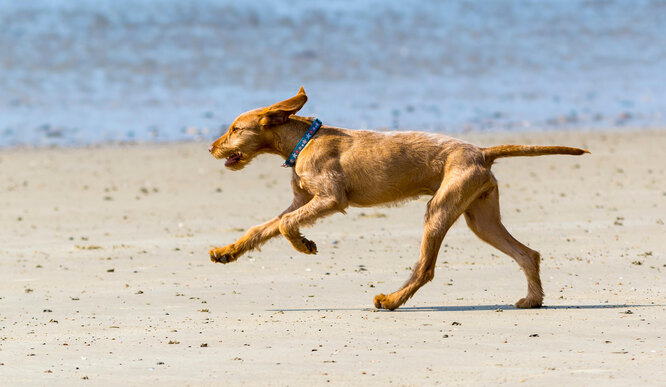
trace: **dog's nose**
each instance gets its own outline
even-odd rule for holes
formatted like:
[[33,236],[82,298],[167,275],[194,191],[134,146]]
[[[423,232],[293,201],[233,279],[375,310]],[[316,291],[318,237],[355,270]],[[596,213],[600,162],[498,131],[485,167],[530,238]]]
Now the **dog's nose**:
[[208,149],[210,153],[212,153],[214,146],[212,145],[210,145]]

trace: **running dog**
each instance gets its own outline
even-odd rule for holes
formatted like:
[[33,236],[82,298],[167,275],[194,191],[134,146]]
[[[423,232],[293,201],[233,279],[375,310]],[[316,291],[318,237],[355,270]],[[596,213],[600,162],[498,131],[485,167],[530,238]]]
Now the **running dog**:
[[393,310],[405,303],[422,286],[434,278],[436,259],[445,234],[460,215],[464,214],[468,226],[478,237],[514,259],[525,273],[527,280],[527,295],[515,304],[517,308],[536,308],[542,305],[544,295],[540,277],[540,254],[524,245],[511,236],[500,220],[498,184],[491,171],[492,161],[502,157],[552,155],[558,154],[579,155],[590,152],[583,149],[559,146],[504,145],[481,148],[460,140],[438,134],[418,132],[380,132],[344,129],[323,125],[317,119],[295,116],[308,100],[302,87],[296,96],[268,107],[252,110],[237,117],[226,132],[209,147],[209,151],[216,159],[224,159],[227,169],[240,170],[258,155],[266,153],[279,155],[286,159],[285,166],[293,166],[291,182],[294,196],[292,204],[282,213],[268,222],[251,228],[233,244],[211,249],[209,253],[211,261],[226,264],[237,260],[242,254],[257,248],[270,239],[281,234],[289,241],[295,250],[307,254],[317,254],[316,244],[302,235],[300,228],[328,215],[338,212],[344,213],[348,206],[369,206],[389,204],[424,195],[432,196],[427,205],[420,258],[407,282],[399,290],[387,295],[378,293],[373,300],[376,307]]

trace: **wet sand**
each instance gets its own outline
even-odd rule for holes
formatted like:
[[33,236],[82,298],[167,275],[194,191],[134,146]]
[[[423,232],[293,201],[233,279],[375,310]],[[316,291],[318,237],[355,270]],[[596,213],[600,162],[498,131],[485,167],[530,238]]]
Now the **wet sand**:
[[290,204],[289,171],[280,167],[280,158],[263,156],[241,172],[231,172],[207,154],[205,143],[92,147],[84,149],[17,149],[0,151],[0,379],[6,384],[64,384],[195,385],[320,385],[328,383],[363,385],[551,384],[658,385],[666,381],[665,288],[666,131],[652,131],[575,133],[571,132],[475,134],[460,136],[482,146],[506,143],[559,144],[589,148],[592,155],[505,159],[492,168],[500,183],[503,222],[516,238],[541,252],[546,309],[516,310],[511,305],[525,294],[525,280],[516,263],[477,239],[460,219],[450,231],[440,252],[435,279],[397,312],[375,311],[371,304],[374,294],[395,291],[406,279],[418,253],[426,197],[395,208],[350,209],[347,215],[334,215],[304,231],[319,247],[318,256],[299,255],[281,237],[230,265],[211,264],[206,254],[210,246],[230,244],[247,228],[275,216]]

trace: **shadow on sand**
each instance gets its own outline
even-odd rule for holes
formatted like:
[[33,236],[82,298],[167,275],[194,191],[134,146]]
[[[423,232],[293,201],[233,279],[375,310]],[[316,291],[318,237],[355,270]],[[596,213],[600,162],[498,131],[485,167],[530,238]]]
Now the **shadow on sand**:
[[[514,310],[529,311],[525,309],[519,309],[512,305],[506,304],[504,305],[496,304],[494,305],[456,306],[434,306],[412,307],[402,307],[394,311],[383,310],[378,310],[374,308],[308,308],[286,309],[268,309],[267,312],[286,312],[341,311],[366,311],[389,312],[455,312],[478,311],[495,311],[500,309],[504,311]],[[544,306],[535,310],[545,311],[550,310],[594,309],[624,309],[653,307],[660,306],[656,304],[652,305],[618,304],[597,304],[595,305],[556,305]]]

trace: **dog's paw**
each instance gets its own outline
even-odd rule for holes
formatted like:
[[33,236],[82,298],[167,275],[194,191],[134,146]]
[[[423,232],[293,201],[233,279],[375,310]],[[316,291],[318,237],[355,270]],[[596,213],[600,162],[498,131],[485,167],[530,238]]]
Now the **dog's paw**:
[[300,240],[292,241],[292,245],[294,249],[302,253],[307,254],[317,254],[317,248],[316,243],[306,238],[302,237]]
[[302,238],[302,242],[306,250],[307,251],[303,251],[307,254],[317,254],[317,247],[315,242],[307,239],[306,238]]
[[209,251],[210,260],[213,262],[226,264],[237,260],[238,256],[228,246],[221,248],[214,248]]
[[542,299],[536,298],[531,298],[527,297],[521,299],[515,304],[516,308],[538,308],[542,306]]
[[374,304],[377,309],[382,309],[393,310],[397,309],[399,305],[394,304],[396,303],[391,302],[389,296],[387,296],[383,294],[379,294],[374,297]]

